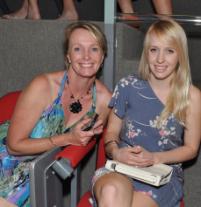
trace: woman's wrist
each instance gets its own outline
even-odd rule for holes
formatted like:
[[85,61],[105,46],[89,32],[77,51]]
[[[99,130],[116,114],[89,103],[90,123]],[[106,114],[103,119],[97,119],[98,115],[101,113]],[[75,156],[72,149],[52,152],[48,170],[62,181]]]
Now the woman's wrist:
[[59,147],[66,146],[67,145],[66,140],[67,140],[66,135],[67,134],[63,134],[54,136],[48,138],[49,141],[53,147]]
[[153,157],[153,161],[155,165],[156,164],[160,163],[159,156],[158,158],[158,153],[152,153]]
[[119,148],[118,145],[119,145],[119,141],[115,139],[111,139],[111,140],[106,141],[104,145],[107,156],[112,159],[113,157],[114,151]]
[[53,137],[49,137],[49,140],[50,142],[53,147],[57,147],[57,143],[56,145],[54,138],[53,140]]
[[107,146],[115,144],[118,146],[119,142],[115,139],[111,139],[111,140],[106,141],[104,145],[105,148],[107,148]]

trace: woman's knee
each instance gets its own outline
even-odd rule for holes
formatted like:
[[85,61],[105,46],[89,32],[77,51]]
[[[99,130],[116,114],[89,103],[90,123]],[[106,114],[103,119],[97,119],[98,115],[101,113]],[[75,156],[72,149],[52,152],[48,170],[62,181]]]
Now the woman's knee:
[[113,174],[111,175],[106,175],[100,178],[97,181],[94,187],[94,192],[97,200],[99,204],[102,203],[107,204],[105,203],[119,206],[118,204],[124,203],[125,206],[125,200],[127,200],[129,204],[132,199],[133,189],[129,179],[124,176],[121,176]]

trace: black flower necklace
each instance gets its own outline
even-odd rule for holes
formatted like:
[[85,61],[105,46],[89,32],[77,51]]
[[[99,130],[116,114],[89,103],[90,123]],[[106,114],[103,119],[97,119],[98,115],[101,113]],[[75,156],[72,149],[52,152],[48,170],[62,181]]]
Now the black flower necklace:
[[[83,107],[80,101],[82,98],[83,100],[83,96],[81,96],[77,98],[75,98],[73,94],[71,89],[70,88],[69,82],[67,79],[67,83],[70,93],[70,97],[73,101],[72,102],[68,107],[69,111],[73,113],[78,113],[82,111]],[[90,90],[91,89],[89,89],[86,94],[89,94]]]

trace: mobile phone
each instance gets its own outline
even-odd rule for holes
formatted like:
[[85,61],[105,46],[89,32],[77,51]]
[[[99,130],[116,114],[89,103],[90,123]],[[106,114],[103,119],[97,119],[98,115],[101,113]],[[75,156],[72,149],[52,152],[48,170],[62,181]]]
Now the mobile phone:
[[91,118],[93,119],[82,128],[83,131],[89,131],[91,128],[92,130],[92,128],[95,124],[99,115],[97,113]]

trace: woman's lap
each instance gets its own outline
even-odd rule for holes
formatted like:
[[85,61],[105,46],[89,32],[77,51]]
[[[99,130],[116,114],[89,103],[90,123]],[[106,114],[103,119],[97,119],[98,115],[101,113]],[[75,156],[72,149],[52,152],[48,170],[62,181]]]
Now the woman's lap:
[[[135,180],[129,178],[135,187],[135,190],[141,192],[146,195],[151,197],[158,205],[158,206],[169,207],[179,207],[180,205],[180,201],[183,195],[182,192],[182,184],[174,178],[167,184],[158,188],[158,187],[151,186]],[[96,201],[94,195],[93,189],[95,184],[98,179],[104,175],[111,173],[110,171],[103,167],[104,168],[97,169],[92,180],[92,188],[93,202],[93,206],[95,207],[97,206]]]

